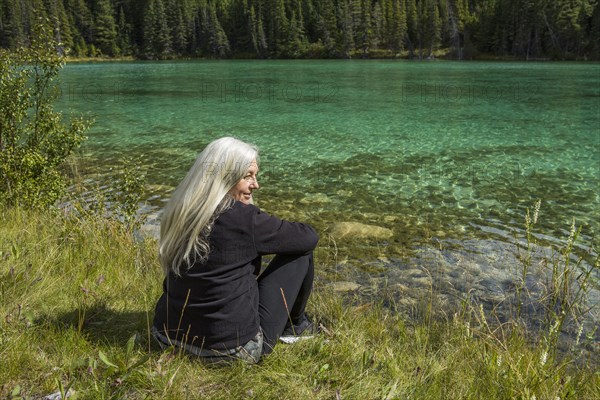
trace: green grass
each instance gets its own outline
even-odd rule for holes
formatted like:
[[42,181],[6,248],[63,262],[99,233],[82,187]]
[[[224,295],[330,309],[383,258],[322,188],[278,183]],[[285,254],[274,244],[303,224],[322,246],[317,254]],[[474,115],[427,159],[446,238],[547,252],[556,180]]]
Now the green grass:
[[[61,215],[0,208],[0,398],[33,399],[71,387],[78,399],[338,399],[586,399],[600,398],[600,376],[592,366],[565,356],[554,356],[545,342],[533,343],[527,331],[518,324],[506,323],[493,326],[476,308],[465,307],[446,318],[433,318],[426,312],[424,318],[408,319],[375,301],[362,304],[335,293],[325,282],[327,248],[320,248],[317,254],[317,277],[309,312],[328,329],[315,339],[290,346],[280,345],[258,365],[235,364],[220,368],[210,367],[182,354],[159,350],[149,337],[148,330],[154,304],[160,294],[162,275],[157,259],[157,246],[155,240],[135,241],[130,233],[116,222],[98,218],[78,219]],[[423,309],[430,309],[425,295]]]

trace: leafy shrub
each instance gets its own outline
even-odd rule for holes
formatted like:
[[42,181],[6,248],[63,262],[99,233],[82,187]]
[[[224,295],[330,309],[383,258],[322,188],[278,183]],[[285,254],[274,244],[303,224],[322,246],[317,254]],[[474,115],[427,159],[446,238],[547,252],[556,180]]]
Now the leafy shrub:
[[67,181],[61,167],[65,161],[79,146],[85,138],[83,134],[90,124],[86,120],[76,118],[64,123],[62,113],[54,111],[53,104],[59,94],[56,78],[64,63],[64,57],[59,54],[60,44],[55,41],[49,33],[40,27],[29,48],[20,48],[13,52],[0,49],[0,202],[8,204],[34,208],[46,208],[54,204],[64,194]]

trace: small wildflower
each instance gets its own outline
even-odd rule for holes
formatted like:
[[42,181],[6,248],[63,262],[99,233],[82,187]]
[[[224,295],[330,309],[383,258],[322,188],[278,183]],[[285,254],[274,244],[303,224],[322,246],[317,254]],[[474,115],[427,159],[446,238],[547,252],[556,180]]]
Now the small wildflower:
[[529,227],[531,224],[531,222],[529,210],[528,208],[527,211],[525,218],[525,222],[527,227]]
[[538,200],[535,205],[534,207],[533,224],[536,224],[538,219],[539,212],[541,204],[541,200]]
[[545,351],[541,354],[540,361],[541,366],[544,366],[546,364],[547,360],[548,353],[549,352]]
[[537,399],[535,395],[532,395],[530,398],[530,400],[537,400]]
[[496,361],[497,366],[498,368],[501,367],[502,361],[502,355],[499,355]]

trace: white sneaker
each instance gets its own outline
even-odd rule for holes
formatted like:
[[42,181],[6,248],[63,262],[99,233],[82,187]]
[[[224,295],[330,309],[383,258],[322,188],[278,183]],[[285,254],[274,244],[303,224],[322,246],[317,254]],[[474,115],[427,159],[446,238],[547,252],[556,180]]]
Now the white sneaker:
[[294,335],[295,336],[280,336],[279,339],[282,342],[288,344],[292,344],[302,340],[315,338],[314,337],[314,335],[302,335],[298,336]]

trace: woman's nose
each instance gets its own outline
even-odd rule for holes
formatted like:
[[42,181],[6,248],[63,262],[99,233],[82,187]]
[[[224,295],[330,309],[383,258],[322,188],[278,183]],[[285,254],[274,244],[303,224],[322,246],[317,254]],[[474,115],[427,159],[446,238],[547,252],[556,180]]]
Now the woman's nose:
[[260,186],[257,179],[255,178],[251,184],[252,185],[254,189],[259,189]]

